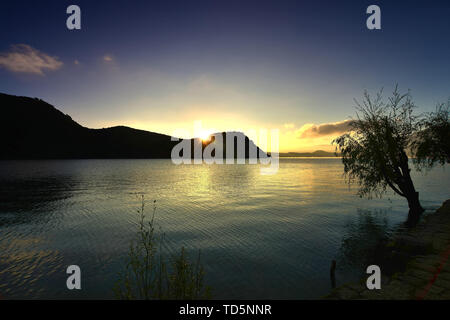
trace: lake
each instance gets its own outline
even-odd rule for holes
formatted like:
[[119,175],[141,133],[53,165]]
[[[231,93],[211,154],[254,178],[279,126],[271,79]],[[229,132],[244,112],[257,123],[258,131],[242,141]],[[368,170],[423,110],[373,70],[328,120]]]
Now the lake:
[[[360,278],[362,267],[348,262],[358,258],[373,238],[373,232],[388,233],[406,220],[408,208],[405,200],[391,193],[380,199],[360,199],[356,194],[356,189],[345,184],[342,175],[344,169],[339,158],[281,158],[279,171],[273,175],[261,175],[259,165],[175,165],[169,160],[65,160],[43,161],[0,161],[0,298],[114,299],[112,288],[119,272],[123,270],[130,242],[136,234],[140,203],[139,195],[143,194],[147,202],[147,214],[151,215],[152,201],[156,200],[156,224],[165,232],[167,252],[178,252],[183,246],[194,259],[199,249],[206,272],[205,281],[212,287],[214,299],[316,299],[330,291],[329,267],[332,259],[338,260],[337,284]],[[423,206],[430,212],[450,197],[449,165],[428,172],[412,173]],[[82,290],[66,289],[66,267],[74,264],[81,267]],[[343,247],[343,243],[356,243],[363,247],[353,248]]]

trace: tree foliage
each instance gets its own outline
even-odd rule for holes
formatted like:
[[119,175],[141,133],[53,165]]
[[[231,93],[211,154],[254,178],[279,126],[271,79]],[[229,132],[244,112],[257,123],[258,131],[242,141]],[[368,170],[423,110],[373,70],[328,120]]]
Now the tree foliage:
[[420,122],[420,129],[411,144],[411,149],[415,158],[416,167],[419,169],[423,167],[429,168],[433,167],[436,163],[443,165],[446,163],[450,163],[450,123],[449,119],[450,101],[445,104],[439,104],[434,112],[425,114],[425,116]]
[[419,118],[413,114],[415,106],[412,101],[410,93],[400,94],[396,85],[394,92],[385,102],[383,98],[383,90],[379,91],[373,99],[366,90],[362,102],[355,100],[357,112],[356,117],[350,124],[351,131],[337,138],[333,142],[336,146],[336,150],[341,153],[344,166],[344,172],[348,183],[357,183],[359,186],[358,195],[370,197],[375,196],[380,197],[385,193],[388,186],[398,194],[406,198],[409,193],[415,192],[410,176],[410,172],[406,151],[413,137],[420,127]]

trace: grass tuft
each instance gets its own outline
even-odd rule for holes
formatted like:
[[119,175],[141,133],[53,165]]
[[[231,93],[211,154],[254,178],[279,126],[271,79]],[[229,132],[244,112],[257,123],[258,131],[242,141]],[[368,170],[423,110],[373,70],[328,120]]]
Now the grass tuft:
[[187,256],[184,247],[182,247],[179,255],[174,255],[166,259],[163,251],[164,245],[164,235],[160,229],[160,232],[155,232],[155,227],[156,199],[153,203],[153,210],[151,218],[147,221],[144,213],[145,209],[145,204],[144,196],[141,197],[141,206],[138,212],[140,214],[137,233],[135,238],[131,242],[126,265],[125,270],[119,274],[119,278],[114,287],[115,298],[129,300],[161,300],[165,299],[176,300],[211,299],[211,289],[204,284],[204,269],[201,263],[201,254],[199,250],[197,259],[195,263],[191,262]]

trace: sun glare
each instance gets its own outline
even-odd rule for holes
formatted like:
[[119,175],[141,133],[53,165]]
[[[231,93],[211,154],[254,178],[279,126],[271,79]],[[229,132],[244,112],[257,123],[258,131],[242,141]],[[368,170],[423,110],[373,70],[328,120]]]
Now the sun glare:
[[205,131],[203,133],[202,131],[199,137],[204,141],[209,141],[210,139],[210,133]]

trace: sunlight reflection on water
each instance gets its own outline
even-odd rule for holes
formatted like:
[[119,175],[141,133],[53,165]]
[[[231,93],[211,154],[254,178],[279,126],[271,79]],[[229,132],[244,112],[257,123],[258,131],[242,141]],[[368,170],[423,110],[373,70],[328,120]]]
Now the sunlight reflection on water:
[[[406,201],[392,194],[382,199],[367,200],[359,198],[342,180],[342,166],[339,159],[281,159],[279,172],[274,175],[261,175],[259,165],[173,165],[170,160],[81,160],[59,161],[2,161],[0,167],[0,293],[5,298],[113,298],[112,288],[136,228],[139,199],[136,194],[144,194],[147,200],[157,199],[156,223],[165,231],[169,251],[185,246],[190,254],[201,248],[207,282],[212,286],[214,298],[239,298],[300,299],[317,298],[327,293],[330,285],[328,276],[330,261],[338,256],[342,242],[356,235],[359,241],[364,241],[364,230],[355,231],[355,224],[361,219],[361,212],[372,213],[381,212],[383,219],[371,221],[386,232],[406,219],[407,211]],[[424,206],[430,210],[437,207],[449,197],[450,177],[447,166],[445,170],[437,168],[426,175],[413,173]],[[65,288],[66,266],[77,263],[82,269],[83,290],[76,292]],[[347,281],[360,275],[351,266],[337,274],[339,281]]]

